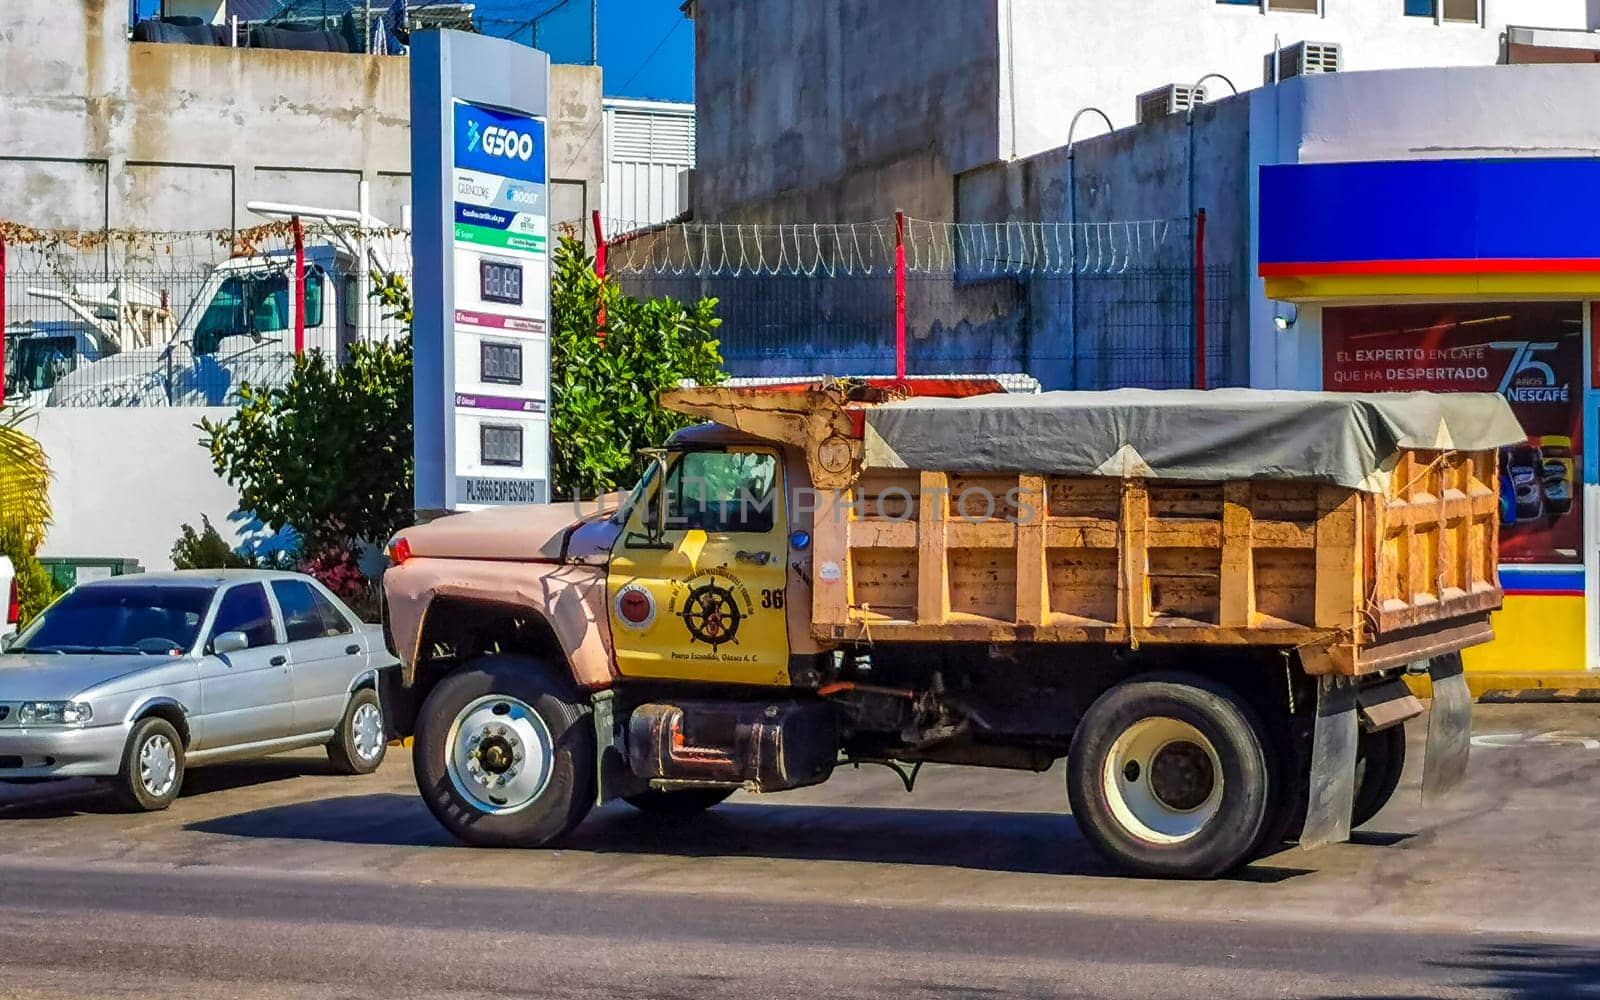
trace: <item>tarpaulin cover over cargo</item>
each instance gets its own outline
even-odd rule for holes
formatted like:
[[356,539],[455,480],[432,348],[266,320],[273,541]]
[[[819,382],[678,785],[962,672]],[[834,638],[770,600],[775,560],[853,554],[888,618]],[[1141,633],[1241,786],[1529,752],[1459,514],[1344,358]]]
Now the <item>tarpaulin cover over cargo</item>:
[[1052,392],[1035,395],[993,394],[962,399],[914,398],[872,407],[866,410],[863,463],[866,468],[958,469],[974,472],[1035,472],[1043,474],[1218,481],[1267,478],[1317,481],[1369,492],[1384,492],[1388,474],[1402,449],[1480,452],[1521,443],[1527,437],[1503,397],[1487,393],[1457,394],[1411,393],[1357,394],[1229,389],[1207,391],[1123,389],[1103,392]]

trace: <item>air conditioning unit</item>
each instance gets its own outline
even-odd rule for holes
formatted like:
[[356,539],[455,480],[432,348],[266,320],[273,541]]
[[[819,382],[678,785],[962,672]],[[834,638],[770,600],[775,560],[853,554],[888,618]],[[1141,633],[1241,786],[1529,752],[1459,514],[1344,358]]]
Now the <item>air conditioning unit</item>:
[[1151,122],[1175,114],[1185,112],[1206,102],[1206,90],[1204,86],[1170,84],[1141,94],[1136,99],[1136,118],[1139,123]]
[[1340,44],[1302,41],[1266,56],[1264,63],[1264,83],[1269,84],[1292,77],[1337,72],[1342,68],[1342,53]]

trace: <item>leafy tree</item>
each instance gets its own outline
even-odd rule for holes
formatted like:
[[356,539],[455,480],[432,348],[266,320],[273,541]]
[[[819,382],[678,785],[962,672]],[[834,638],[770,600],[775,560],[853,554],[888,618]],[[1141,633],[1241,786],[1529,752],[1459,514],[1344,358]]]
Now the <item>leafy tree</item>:
[[[374,296],[409,334],[393,343],[355,344],[344,364],[334,364],[317,352],[298,359],[290,381],[283,389],[242,388],[240,406],[228,421],[200,423],[217,472],[240,491],[241,505],[274,531],[289,525],[301,534],[308,567],[327,567],[328,584],[345,580],[349,554],[363,541],[382,542],[413,520],[411,295],[402,277],[374,275]],[[625,295],[613,280],[599,281],[578,240],[563,236],[553,256],[551,365],[552,492],[556,497],[589,496],[632,485],[643,467],[635,456],[638,448],[662,444],[670,433],[691,421],[659,407],[658,393],[687,379],[710,384],[722,380],[714,298],[686,306],[668,298],[641,300]]]
[[382,541],[412,521],[412,352],[409,337],[394,341],[352,345],[347,361],[337,365],[319,351],[298,357],[288,383],[279,390],[242,386],[239,406],[232,417],[217,424],[205,419],[200,424],[218,474],[240,490],[240,509],[248,510],[274,531],[289,525],[301,534],[308,552],[330,545],[350,549],[367,540]]
[[724,379],[716,332],[721,322],[715,315],[717,300],[709,297],[687,306],[670,298],[638,299],[625,295],[614,280],[599,280],[579,241],[563,236],[553,259],[551,368],[552,394],[551,448],[553,496],[592,496],[633,485],[642,470],[638,449],[661,445],[672,432],[694,421],[660,407],[658,394],[685,379],[711,385]]

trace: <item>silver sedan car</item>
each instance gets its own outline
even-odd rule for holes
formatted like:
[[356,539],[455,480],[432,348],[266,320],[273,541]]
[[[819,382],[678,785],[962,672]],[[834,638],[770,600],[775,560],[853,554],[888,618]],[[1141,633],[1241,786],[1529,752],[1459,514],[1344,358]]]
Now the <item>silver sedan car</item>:
[[299,574],[240,570],[208,570],[127,576],[86,583],[64,595],[20,633],[4,641],[0,661],[0,781],[84,777],[108,778],[124,806],[137,810],[163,810],[179,795],[186,767],[323,745],[335,769],[350,774],[370,773],[382,762],[387,743],[379,697],[379,673],[396,665],[377,626],[366,626],[317,581]]

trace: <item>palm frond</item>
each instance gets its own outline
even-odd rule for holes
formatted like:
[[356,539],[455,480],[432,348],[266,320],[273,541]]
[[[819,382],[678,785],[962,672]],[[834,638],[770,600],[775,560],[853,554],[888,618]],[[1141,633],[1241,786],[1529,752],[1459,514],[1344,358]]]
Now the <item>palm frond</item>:
[[47,458],[40,443],[21,429],[22,413],[0,411],[0,530],[15,530],[32,549],[41,544],[52,517],[49,493],[50,470]]

